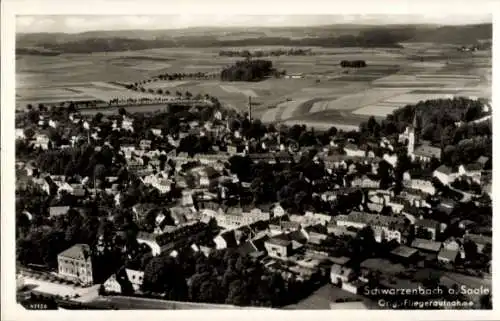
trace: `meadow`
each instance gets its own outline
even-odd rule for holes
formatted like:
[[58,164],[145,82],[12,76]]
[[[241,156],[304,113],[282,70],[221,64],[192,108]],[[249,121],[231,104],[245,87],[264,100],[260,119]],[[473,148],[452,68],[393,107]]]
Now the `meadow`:
[[[311,48],[315,55],[267,57],[277,70],[286,70],[288,74],[302,74],[302,79],[269,79],[259,82],[223,82],[217,79],[203,80],[193,80],[187,79],[171,81],[160,80],[143,84],[146,89],[152,89],[155,93],[131,91],[110,82],[131,83],[146,80],[163,73],[174,73],[217,72],[241,58],[219,56],[219,48],[182,48],[154,49],[122,52],[83,54],[65,54],[58,56],[18,56],[16,63],[16,107],[21,108],[30,103],[55,103],[66,100],[74,100],[157,97],[156,90],[169,91],[173,96],[178,91],[184,93],[188,91],[194,95],[207,93],[218,98],[225,106],[246,111],[249,95],[254,103],[252,114],[266,123],[284,122],[289,123],[304,123],[315,127],[344,126],[351,128],[371,116],[381,118],[396,109],[421,100],[459,96],[470,96],[491,99],[491,52],[458,52],[454,46],[427,44],[405,44],[403,49],[323,48]],[[366,60],[367,68],[352,69],[340,68],[340,60],[359,60]],[[247,48],[225,48],[225,50],[255,49],[271,49],[271,47]]]

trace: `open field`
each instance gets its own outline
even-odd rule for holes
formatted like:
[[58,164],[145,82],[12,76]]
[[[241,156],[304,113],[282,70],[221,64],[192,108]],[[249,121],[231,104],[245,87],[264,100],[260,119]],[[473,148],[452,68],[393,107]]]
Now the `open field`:
[[[491,52],[460,53],[455,46],[428,43],[414,44],[405,44],[403,49],[393,48],[311,48],[315,54],[310,56],[283,56],[262,58],[271,60],[276,69],[303,75],[298,79],[269,79],[259,82],[223,82],[216,79],[200,80],[155,81],[144,84],[145,89],[169,91],[173,94],[177,91],[212,95],[218,98],[225,106],[246,111],[249,96],[252,97],[254,116],[267,123],[276,122],[299,123],[326,127],[334,124],[354,128],[371,115],[380,118],[400,107],[423,100],[456,96],[471,96],[491,99]],[[243,58],[218,56],[220,48],[166,48],[134,51],[85,54],[64,54],[56,57],[42,56],[19,56],[16,63],[16,105],[47,103],[71,100],[160,97],[154,94],[129,91],[109,82],[131,83],[149,79],[162,73],[218,72],[226,66]],[[348,70],[339,66],[340,60],[366,60],[367,68]],[[223,50],[263,50],[275,48],[270,46],[255,48],[247,47],[227,48]]]

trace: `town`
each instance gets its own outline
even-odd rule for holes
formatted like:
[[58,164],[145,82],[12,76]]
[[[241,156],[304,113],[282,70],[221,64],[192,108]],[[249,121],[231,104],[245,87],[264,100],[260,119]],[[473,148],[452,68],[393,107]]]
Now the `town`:
[[239,308],[326,309],[491,308],[492,205],[491,201],[492,161],[491,105],[487,101],[464,98],[425,100],[396,110],[380,123],[372,117],[356,130],[346,131],[333,127],[324,132],[298,125],[266,124],[252,117],[252,101],[244,112],[223,108],[216,98],[186,104],[166,103],[164,111],[130,113],[122,106],[114,113],[87,114],[75,106],[30,106],[16,114],[16,249],[18,300],[68,308]]

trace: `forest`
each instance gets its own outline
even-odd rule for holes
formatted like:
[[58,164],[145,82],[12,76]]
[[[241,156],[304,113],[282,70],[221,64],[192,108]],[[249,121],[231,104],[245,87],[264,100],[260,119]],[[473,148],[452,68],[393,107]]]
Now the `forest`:
[[246,59],[248,60],[238,61],[232,65],[223,69],[220,74],[221,80],[226,81],[260,81],[267,78],[271,76],[275,73],[275,69],[273,69],[272,61],[258,59],[254,60]]

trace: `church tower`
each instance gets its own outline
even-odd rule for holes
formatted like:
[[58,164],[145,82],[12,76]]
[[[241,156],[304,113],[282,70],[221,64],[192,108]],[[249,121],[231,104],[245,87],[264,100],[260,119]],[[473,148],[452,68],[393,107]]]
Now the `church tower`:
[[419,142],[420,124],[420,120],[418,115],[416,111],[415,112],[413,122],[411,126],[409,126],[408,137],[408,144],[407,148],[408,152],[408,155],[413,155],[415,148],[416,144],[417,146]]

